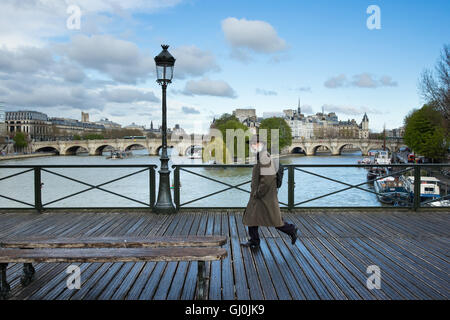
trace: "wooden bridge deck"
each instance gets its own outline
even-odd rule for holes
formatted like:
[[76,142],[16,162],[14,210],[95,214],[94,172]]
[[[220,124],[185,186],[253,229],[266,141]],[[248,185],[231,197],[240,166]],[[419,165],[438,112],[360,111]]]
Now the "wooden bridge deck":
[[[273,228],[261,228],[262,242],[260,251],[240,247],[239,242],[246,239],[246,231],[241,222],[241,212],[185,212],[171,216],[142,213],[97,213],[77,212],[36,214],[32,213],[0,213],[0,237],[33,235],[80,236],[221,234],[230,237],[226,247],[229,253],[227,260],[208,263],[207,271],[210,276],[209,299],[450,299],[449,253],[450,213],[444,212],[315,212],[303,212],[295,214],[286,214],[284,218],[298,225],[301,235],[296,246],[292,246],[288,238]],[[12,299],[193,299],[196,283],[196,262],[164,263],[90,263],[78,264],[82,269],[80,290],[67,290],[66,285],[68,264],[36,264],[36,279],[26,288],[20,284],[21,265],[10,263],[7,272],[12,289]],[[381,289],[369,290],[365,284],[369,275],[366,271],[369,265],[378,265],[381,271]]]

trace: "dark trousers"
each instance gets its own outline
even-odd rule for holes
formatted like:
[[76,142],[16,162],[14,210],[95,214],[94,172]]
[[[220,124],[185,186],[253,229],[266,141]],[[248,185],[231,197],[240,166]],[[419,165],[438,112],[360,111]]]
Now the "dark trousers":
[[[248,228],[250,237],[250,241],[251,241],[258,244],[260,243],[260,239],[258,230],[258,226],[249,226]],[[280,227],[276,227],[277,230],[281,231],[286,234],[290,235],[294,233],[296,229],[295,225],[290,223],[284,222],[284,225]]]

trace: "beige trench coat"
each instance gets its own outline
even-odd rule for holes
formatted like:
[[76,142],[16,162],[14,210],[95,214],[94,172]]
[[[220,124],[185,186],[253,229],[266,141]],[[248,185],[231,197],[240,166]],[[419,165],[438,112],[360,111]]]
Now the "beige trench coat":
[[[284,225],[281,215],[277,194],[276,171],[273,163],[270,159],[270,155],[266,152],[261,156],[269,158],[269,163],[264,165],[259,162],[254,165],[252,173],[251,191],[250,198],[243,216],[243,224],[247,226],[266,226],[279,227]],[[272,171],[263,170],[272,165]],[[265,174],[261,174],[262,171]]]

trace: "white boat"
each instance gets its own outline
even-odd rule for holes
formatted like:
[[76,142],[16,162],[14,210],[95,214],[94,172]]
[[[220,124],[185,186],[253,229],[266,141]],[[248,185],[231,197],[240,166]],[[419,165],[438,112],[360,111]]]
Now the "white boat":
[[[421,181],[420,188],[420,197],[421,201],[427,201],[435,199],[437,200],[441,198],[440,193],[440,189],[438,184],[440,180],[434,177],[421,176],[420,181]],[[404,183],[406,188],[411,195],[414,196],[414,177],[410,176],[406,177],[402,176],[402,179]]]
[[387,164],[385,165],[391,164],[391,159],[390,159],[388,151],[379,151],[375,153],[375,157],[374,162],[376,164],[383,164],[381,165]]
[[430,202],[429,201],[428,205],[434,207],[450,207],[450,200],[438,200]]
[[361,164],[371,164],[372,162],[371,158],[369,157],[365,157],[361,160],[358,160],[358,163]]
[[202,159],[202,153],[201,151],[197,151],[195,152],[194,152],[187,157],[190,159]]
[[408,191],[405,187],[404,182],[397,178],[391,176],[374,181],[374,188],[377,193],[377,196],[380,202],[389,204],[393,204],[397,206],[404,206],[409,205],[410,201],[410,195]]

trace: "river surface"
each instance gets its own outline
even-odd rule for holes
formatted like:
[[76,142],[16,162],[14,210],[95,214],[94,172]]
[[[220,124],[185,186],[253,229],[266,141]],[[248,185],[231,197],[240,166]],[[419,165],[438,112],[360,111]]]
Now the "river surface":
[[[74,193],[82,191],[90,187],[44,171],[42,171],[42,201],[45,207],[141,207],[145,205],[99,190],[91,190],[56,202],[52,202]],[[305,202],[299,205],[304,207],[355,206],[382,206],[374,194],[356,189],[352,189],[312,201],[308,200],[345,188],[345,185],[295,170],[295,203]],[[107,159],[107,153],[103,156],[59,156],[1,161],[0,165],[81,165],[154,164],[159,165],[159,157],[146,155],[147,150],[133,150],[133,156],[125,159]],[[142,169],[140,168],[52,168],[47,170],[93,185],[98,185]],[[149,172],[145,171],[105,185],[102,188],[145,203],[149,204]],[[182,204],[221,190],[228,187],[217,182],[200,177],[181,170],[180,177],[181,186],[180,197]],[[0,195],[19,200],[30,204],[34,204],[34,187],[33,172],[29,172],[0,181]],[[250,194],[239,190],[233,189],[187,204],[186,207],[238,207],[245,206]],[[295,155],[283,157],[280,163],[287,164],[355,164],[362,158],[361,152],[344,154],[340,156],[305,156]],[[187,168],[189,170],[222,182],[234,185],[251,180],[251,168],[220,169],[202,168]],[[365,182],[367,171],[362,168],[301,168],[304,170],[353,185]],[[279,192],[279,202],[288,203],[287,171],[285,171],[283,184]],[[18,207],[25,208],[28,206],[0,197],[0,208]],[[0,168],[0,179],[27,169],[10,169]],[[200,160],[193,160],[182,158],[183,163],[199,163]],[[250,191],[250,183],[240,187]],[[158,172],[155,179],[158,186]],[[173,173],[170,178],[173,184]],[[363,186],[365,188],[369,188],[368,184]]]

